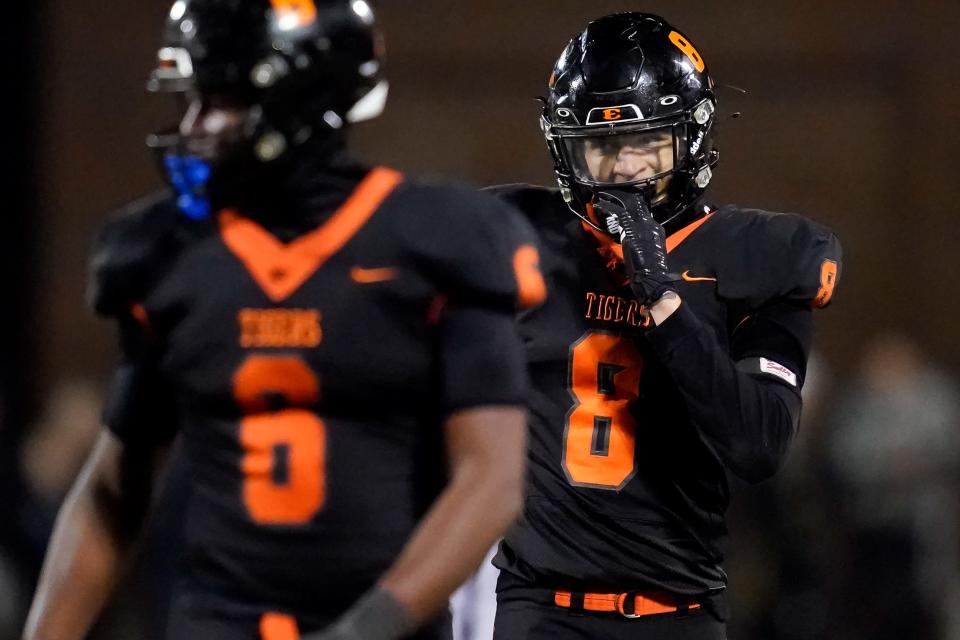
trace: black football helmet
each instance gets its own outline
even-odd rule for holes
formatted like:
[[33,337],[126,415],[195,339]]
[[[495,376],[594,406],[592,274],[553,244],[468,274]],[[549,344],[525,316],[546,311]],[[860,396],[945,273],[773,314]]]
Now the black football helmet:
[[588,212],[596,192],[611,186],[635,188],[643,192],[658,223],[667,224],[695,202],[711,180],[719,155],[711,136],[717,108],[713,84],[704,61],[690,40],[657,15],[642,13],[613,14],[591,22],[582,33],[570,41],[554,67],[540,123],[552,156],[562,193],[572,211],[600,231],[613,232]]
[[367,0],[176,0],[169,12],[157,65],[148,82],[149,91],[185,95],[190,109],[208,103],[227,105],[241,116],[219,135],[206,134],[202,145],[183,128],[148,138],[148,145],[160,150],[168,177],[180,197],[180,208],[190,217],[201,218],[209,214],[208,183],[226,178],[240,184],[261,165],[275,164],[301,145],[321,137],[333,137],[348,124],[374,118],[384,109],[388,86],[382,74],[382,43],[375,27],[374,11]]

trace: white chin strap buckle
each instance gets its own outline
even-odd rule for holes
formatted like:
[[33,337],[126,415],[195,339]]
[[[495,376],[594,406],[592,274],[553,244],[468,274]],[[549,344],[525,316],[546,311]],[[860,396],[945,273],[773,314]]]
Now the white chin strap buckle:
[[695,182],[698,187],[702,189],[706,188],[712,179],[712,171],[709,166],[704,166],[698,173],[695,179]]

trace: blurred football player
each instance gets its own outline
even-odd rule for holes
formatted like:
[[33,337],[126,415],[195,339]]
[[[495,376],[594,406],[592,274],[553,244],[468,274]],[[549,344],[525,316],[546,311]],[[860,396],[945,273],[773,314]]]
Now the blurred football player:
[[782,462],[797,427],[814,310],[829,304],[840,271],[841,247],[830,230],[800,216],[711,204],[704,194],[719,158],[713,135],[718,106],[706,64],[691,40],[658,16],[628,12],[596,20],[569,43],[553,69],[541,122],[554,162],[560,190],[517,185],[495,189],[504,198],[520,207],[540,232],[543,270],[551,295],[547,304],[521,316],[532,381],[528,484],[523,517],[507,535],[494,561],[500,572],[495,638],[717,639],[725,637],[725,575],[721,567],[729,472],[752,483],[772,476]]
[[216,640],[256,639],[377,640],[450,637],[446,601],[521,508],[526,372],[515,320],[516,309],[541,303],[545,295],[532,228],[511,207],[491,196],[456,187],[420,185],[387,168],[357,165],[344,152],[346,126],[379,114],[387,94],[373,13],[365,0],[178,0],[171,9],[151,89],[184,97],[185,111],[177,132],[153,137],[174,189],[134,204],[107,223],[94,249],[91,294],[95,310],[119,323],[123,350],[99,442],[60,514],[23,638],[64,640],[84,637],[117,582],[144,524],[159,455],[179,432],[194,486],[185,519],[184,571],[168,626],[168,638]]

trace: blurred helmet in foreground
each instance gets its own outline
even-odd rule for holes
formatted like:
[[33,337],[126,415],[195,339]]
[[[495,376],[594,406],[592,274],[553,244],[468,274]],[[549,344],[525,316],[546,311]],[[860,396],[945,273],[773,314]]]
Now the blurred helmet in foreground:
[[348,124],[377,117],[383,110],[389,88],[382,75],[382,46],[371,7],[366,0],[177,0],[170,9],[157,65],[148,82],[149,91],[183,96],[183,118],[176,130],[151,136],[147,144],[161,151],[168,177],[181,198],[181,210],[196,218],[209,214],[209,205],[202,193],[209,180],[247,174],[259,164],[273,163],[309,141],[334,136]]

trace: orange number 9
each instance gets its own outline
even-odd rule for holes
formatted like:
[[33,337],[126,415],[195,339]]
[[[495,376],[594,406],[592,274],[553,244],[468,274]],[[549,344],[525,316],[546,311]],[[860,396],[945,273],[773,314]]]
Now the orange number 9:
[[570,375],[570,390],[576,403],[568,415],[564,439],[563,467],[570,484],[620,490],[633,475],[635,470],[635,441],[636,423],[629,411],[630,404],[638,397],[643,359],[637,348],[630,339],[614,334],[599,332],[589,332],[571,348]]
[[[322,506],[325,498],[325,468],[326,430],[323,421],[312,411],[293,407],[313,405],[319,398],[319,382],[317,377],[301,359],[295,357],[251,356],[238,369],[233,380],[235,400],[246,414],[240,424],[240,443],[245,453],[241,465],[243,476],[243,502],[252,519],[259,524],[282,525],[304,524],[310,520]],[[281,399],[285,407],[271,410],[270,398]]]

